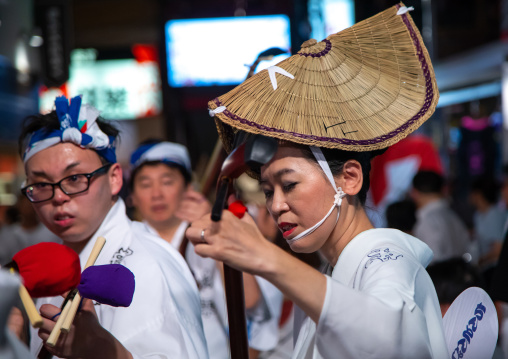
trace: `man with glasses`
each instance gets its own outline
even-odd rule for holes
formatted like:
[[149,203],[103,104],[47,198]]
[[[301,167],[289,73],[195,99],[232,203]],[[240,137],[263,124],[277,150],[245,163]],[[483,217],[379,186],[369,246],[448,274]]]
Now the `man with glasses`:
[[55,190],[55,186],[58,186],[65,194],[70,195],[81,193],[87,191],[93,176],[106,173],[112,165],[112,163],[108,163],[91,173],[85,174],[75,174],[64,178],[56,183],[41,182],[32,184],[23,188],[22,189],[22,193],[33,203],[43,202],[53,198]]
[[[116,161],[115,142],[119,131],[99,118],[98,111],[93,107],[81,104],[81,97],[75,97],[69,102],[64,96],[55,100],[56,111],[49,114],[32,116],[25,121],[20,140],[20,149],[27,177],[22,192],[32,203],[42,222],[68,246],[78,252],[83,267],[98,236],[106,237],[106,243],[97,260],[96,265],[118,263],[130,269],[135,274],[136,288],[132,304],[127,308],[116,308],[85,300],[69,334],[62,335],[54,347],[44,346],[57,357],[104,358],[208,358],[201,320],[199,297],[195,283],[187,266],[177,251],[163,250],[158,243],[160,239],[144,231],[137,230],[126,216],[124,203],[118,196],[122,183],[122,169]],[[41,345],[41,339],[45,343],[57,319],[63,298],[40,298],[37,303],[44,318],[43,328],[32,332],[31,351],[36,355]]]

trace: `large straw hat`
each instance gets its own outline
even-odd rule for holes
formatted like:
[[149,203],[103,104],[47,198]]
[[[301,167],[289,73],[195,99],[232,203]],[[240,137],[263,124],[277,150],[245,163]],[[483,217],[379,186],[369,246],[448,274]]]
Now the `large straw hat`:
[[417,129],[434,111],[439,95],[430,58],[418,30],[403,4],[399,4],[336,34],[331,35],[321,42],[312,39],[305,42],[299,52],[269,69],[261,71],[229,92],[209,102],[210,113],[215,116],[218,131],[227,151],[231,150],[234,133],[241,130],[251,133],[264,135],[302,144],[354,151],[367,151],[385,148],[395,143]]

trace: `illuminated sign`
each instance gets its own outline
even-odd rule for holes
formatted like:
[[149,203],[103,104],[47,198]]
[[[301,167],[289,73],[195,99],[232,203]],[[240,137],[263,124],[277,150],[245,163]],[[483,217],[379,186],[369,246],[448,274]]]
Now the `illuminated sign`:
[[168,73],[168,82],[171,87],[228,85],[239,84],[245,80],[249,71],[248,67],[255,62],[259,54],[271,48],[278,48],[287,53],[276,56],[272,59],[261,62],[257,68],[258,71],[276,64],[290,56],[290,25],[289,18],[284,15],[268,15],[224,18],[186,19],[171,20],[166,23],[165,27]]
[[70,96],[83,95],[83,103],[91,104],[101,112],[101,116],[109,120],[120,120],[140,118],[156,115],[160,113],[162,108],[161,87],[158,65],[155,61],[139,61],[133,59],[96,60],[96,51],[92,49],[74,50],[71,57],[70,76],[69,81],[63,89],[51,89],[47,91],[42,91],[40,99],[40,112],[47,112],[53,108],[53,101],[56,96],[62,94]]

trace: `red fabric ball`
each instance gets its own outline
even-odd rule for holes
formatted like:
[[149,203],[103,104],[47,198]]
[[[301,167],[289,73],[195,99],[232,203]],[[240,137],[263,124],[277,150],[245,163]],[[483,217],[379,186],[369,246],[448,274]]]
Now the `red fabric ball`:
[[247,211],[247,207],[244,205],[242,201],[238,200],[232,203],[228,206],[228,210],[233,213],[236,217],[241,218],[242,218]]
[[43,242],[38,244],[25,248],[14,255],[13,260],[17,265],[25,286],[32,297],[47,297],[60,295],[78,286],[80,282],[81,270],[79,255],[71,249],[63,245],[51,242]]

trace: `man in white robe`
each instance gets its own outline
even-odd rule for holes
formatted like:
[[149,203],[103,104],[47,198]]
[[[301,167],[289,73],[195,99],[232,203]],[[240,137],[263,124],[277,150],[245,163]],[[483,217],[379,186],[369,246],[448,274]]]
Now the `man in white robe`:
[[103,358],[208,358],[201,320],[198,291],[187,266],[177,251],[164,249],[150,233],[136,229],[127,217],[123,201],[117,196],[122,186],[122,171],[115,157],[115,141],[118,131],[98,118],[98,111],[91,106],[81,105],[81,97],[74,97],[70,103],[64,96],[55,100],[56,111],[46,115],[32,116],[25,124],[21,134],[22,152],[27,179],[22,192],[32,203],[42,222],[68,246],[79,254],[82,266],[87,261],[97,237],[103,236],[107,242],[96,260],[97,265],[115,263],[125,265],[135,276],[135,290],[130,307],[117,308],[85,300],[68,334],[62,334],[54,346],[49,346],[46,342],[59,316],[62,297],[42,298],[36,301],[44,321],[39,331],[31,330],[31,352],[36,354],[44,342],[46,350],[58,357]]
[[[169,246],[163,250],[160,244],[160,238],[150,234],[137,226],[127,218],[123,201],[119,198],[92,239],[101,236],[107,240],[95,264],[122,264],[135,274],[135,290],[133,300],[128,308],[117,308],[95,302],[94,307],[101,325],[112,334],[130,351],[134,358],[208,358],[202,326],[197,288],[185,262],[178,252]],[[37,305],[50,304],[60,308],[64,297],[53,297],[37,299]],[[80,254],[80,261],[83,268],[96,240],[90,240]],[[33,355],[37,353],[42,341],[37,334],[37,330],[32,329],[31,347]]]

